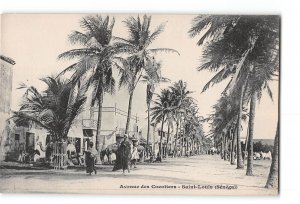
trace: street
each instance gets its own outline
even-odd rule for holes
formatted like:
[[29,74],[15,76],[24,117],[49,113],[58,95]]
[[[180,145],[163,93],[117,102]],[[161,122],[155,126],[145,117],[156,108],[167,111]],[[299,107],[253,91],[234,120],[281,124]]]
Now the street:
[[61,193],[86,193],[109,194],[179,194],[231,195],[276,195],[278,189],[265,189],[264,186],[266,182],[271,162],[270,160],[260,160],[254,161],[254,176],[245,176],[246,170],[237,170],[235,165],[230,165],[228,161],[221,160],[218,155],[200,155],[187,158],[168,158],[161,163],[139,164],[136,169],[132,169],[130,173],[123,175],[121,171],[112,172],[112,166],[99,166],[97,175],[86,175],[85,170],[81,168],[56,171],[52,170],[43,170],[9,169],[1,167],[0,192],[38,192]]

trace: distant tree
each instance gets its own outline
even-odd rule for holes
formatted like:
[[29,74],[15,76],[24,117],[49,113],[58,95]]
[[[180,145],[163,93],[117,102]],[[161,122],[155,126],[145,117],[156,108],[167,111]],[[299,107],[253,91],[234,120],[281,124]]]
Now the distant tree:
[[[161,76],[161,64],[160,62],[156,62],[154,58],[152,59],[154,60],[147,62],[149,63],[151,63],[146,66],[149,67],[145,70],[145,74],[142,77],[141,81],[146,83],[147,84],[146,89],[146,94],[147,112],[148,116],[147,117],[147,141],[146,143],[147,155],[148,157],[148,152],[150,133],[150,126],[151,122],[150,113],[152,99],[155,91],[156,86],[160,83],[165,82],[169,82],[170,80],[166,78]],[[169,129],[169,124],[168,126],[168,131]]]
[[256,152],[262,152],[260,151],[264,152],[268,152],[271,151],[272,153],[273,149],[273,145],[264,144],[263,145],[261,141],[257,141],[259,142],[254,142],[253,145],[253,151]]
[[264,151],[264,146],[260,140],[259,142],[257,142],[253,143],[253,151],[256,152]]
[[157,100],[154,101],[154,105],[153,106],[150,110],[151,110],[151,113],[152,119],[150,120],[156,124],[161,123],[160,138],[159,154],[162,156],[162,145],[164,134],[164,124],[167,120],[168,116],[172,111],[173,108],[171,104],[172,104],[172,98],[171,91],[168,89],[163,89],[159,95],[157,96]]
[[[183,144],[183,140],[185,136],[184,127],[184,121],[186,116],[187,110],[191,108],[192,103],[193,99],[190,95],[192,93],[187,87],[187,83],[181,80],[180,80],[172,84],[170,87],[170,89],[172,93],[172,112],[171,112],[173,119],[176,124],[176,131],[175,142],[176,152],[177,150],[177,139],[181,139],[181,149],[182,151]],[[179,131],[184,131],[179,133]]]

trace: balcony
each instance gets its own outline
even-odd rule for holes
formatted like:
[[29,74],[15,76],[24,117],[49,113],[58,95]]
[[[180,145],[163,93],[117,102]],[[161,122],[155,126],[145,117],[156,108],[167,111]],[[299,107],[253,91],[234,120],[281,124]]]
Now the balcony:
[[92,129],[96,130],[97,128],[97,120],[89,119],[82,119],[82,128],[85,129]]
[[[120,137],[124,137],[125,131],[125,129],[124,128],[120,128],[116,131],[116,135]],[[135,137],[136,138],[140,137],[139,136],[139,133],[135,131],[128,131],[128,134],[129,138]]]
[[[127,117],[127,112],[118,108],[117,108],[116,104],[114,107],[103,107],[102,110],[103,113],[114,113],[115,115],[119,115],[123,117]],[[93,116],[98,114],[98,107],[91,107],[90,110]],[[133,121],[138,122],[139,120],[138,116],[132,114],[130,119]]]

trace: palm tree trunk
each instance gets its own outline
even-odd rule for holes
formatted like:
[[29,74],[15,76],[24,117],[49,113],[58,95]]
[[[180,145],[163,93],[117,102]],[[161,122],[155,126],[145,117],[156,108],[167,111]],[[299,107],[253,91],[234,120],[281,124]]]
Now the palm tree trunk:
[[175,158],[177,155],[177,145],[178,131],[178,127],[179,125],[177,121],[176,123],[176,134],[175,138],[176,136],[175,140],[174,149],[174,154],[173,152]]
[[161,131],[160,141],[159,152],[160,156],[162,156],[162,144],[163,132],[164,118],[163,116],[162,120]]
[[125,133],[128,134],[128,132],[130,124],[131,114],[132,104],[133,96],[135,88],[136,82],[137,84],[136,80],[137,74],[136,72],[132,80],[132,84],[129,86],[131,87],[129,92],[130,94],[128,107],[127,118],[126,124]]
[[183,142],[181,133],[182,125],[182,119],[180,119],[179,122],[179,129],[180,133],[179,137],[180,147],[179,151],[180,149],[179,153],[180,158],[182,156],[183,146]]
[[99,153],[101,150],[101,143],[100,145],[101,139],[101,126],[102,114],[103,98],[103,92],[101,91],[100,95],[99,93],[98,102],[99,103],[98,110],[98,115],[97,124],[96,141],[96,148]]
[[253,174],[253,139],[254,125],[255,113],[257,96],[257,92],[254,92],[252,96],[251,97],[250,107],[249,124],[249,128],[248,145],[247,144],[248,151],[247,168],[246,175],[248,176],[252,176]]
[[191,142],[191,152],[193,156],[194,154],[194,139],[192,137]]
[[128,108],[127,117],[126,126],[125,133],[128,134],[128,132],[130,124],[131,115],[132,107],[133,92],[133,89],[130,94]]
[[233,140],[229,139],[229,161],[231,164],[232,152],[232,141]]
[[227,155],[226,160],[229,161],[229,146],[230,140],[229,139],[229,135],[227,135],[226,144],[226,157]]
[[187,156],[188,146],[188,141],[185,130],[185,117],[183,120],[183,132],[182,130],[183,134],[183,138],[182,136],[183,140],[183,143],[185,147],[185,151],[184,152],[185,156]]
[[241,147],[240,134],[241,136],[241,124],[243,109],[243,100],[244,94],[246,83],[245,83],[242,85],[240,98],[239,105],[239,111],[237,123],[237,156],[237,169],[243,169],[244,167],[242,156]]
[[156,141],[156,140],[155,136],[156,138],[155,131],[156,126],[153,126],[153,149],[152,154],[153,154],[155,158],[156,154],[155,156]]
[[272,154],[272,163],[271,165],[269,174],[267,182],[265,186],[265,188],[271,188],[278,187],[278,175],[279,157],[279,121],[277,124],[277,129],[274,142],[274,148]]
[[98,104],[99,102],[98,111],[97,127],[96,136],[96,148],[98,152],[97,156],[96,154],[96,159],[97,163],[100,163],[101,161],[100,157],[101,147],[101,130],[102,114],[103,98],[103,92],[101,91],[98,98]]
[[167,137],[167,142],[165,155],[167,159],[168,156],[168,150],[169,148],[168,147],[170,135],[170,123],[168,123]]
[[147,135],[146,150],[146,154],[148,158],[149,154],[148,153],[149,149],[148,151],[149,145],[150,131],[150,104],[147,104],[147,112],[148,116],[147,121],[148,122],[147,127]]
[[220,154],[221,159],[223,159],[223,157],[224,151],[223,153],[224,149],[224,146],[223,148],[224,144],[224,142],[223,133],[221,136],[221,142],[220,149],[221,147]]
[[226,139],[227,141],[226,135],[225,133],[224,138],[224,146],[223,155],[224,153],[223,158],[225,162],[227,159],[226,155],[227,147],[226,148],[227,144],[227,143]]
[[245,155],[243,159],[245,164],[246,155],[246,151],[248,154],[248,148],[249,134],[249,125],[248,125],[246,138],[245,143],[245,150],[244,148]]
[[236,132],[235,131],[231,131],[232,137],[232,141],[231,156],[231,160],[230,164],[233,165],[235,165],[235,146],[236,136]]

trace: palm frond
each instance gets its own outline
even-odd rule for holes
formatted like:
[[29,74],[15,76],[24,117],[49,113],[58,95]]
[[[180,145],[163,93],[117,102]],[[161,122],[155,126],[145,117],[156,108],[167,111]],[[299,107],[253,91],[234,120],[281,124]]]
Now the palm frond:
[[12,117],[11,115],[11,119],[15,122],[15,124],[19,126],[26,125],[26,126],[31,122],[33,122],[41,127],[46,128],[44,129],[48,130],[52,129],[45,124],[38,120],[34,115],[30,115],[25,112],[19,111],[14,111]]
[[272,91],[268,84],[266,84],[266,89],[268,94],[272,101],[273,101],[273,96]]
[[221,70],[208,81],[205,85],[202,90],[202,93],[206,91],[207,89],[215,84],[216,84],[222,81],[230,76],[230,70],[229,70],[225,68],[224,68]]
[[[146,44],[149,45],[154,41],[155,41],[160,34],[163,33],[164,29],[165,29],[166,23],[163,23],[159,25],[152,34],[151,34],[147,40]],[[147,29],[143,29],[145,30],[148,30],[149,28],[149,23]]]
[[100,53],[100,51],[96,49],[93,49],[84,48],[80,49],[75,49],[67,51],[63,53],[58,56],[58,59],[67,59],[71,60],[75,58],[79,58],[83,57],[96,55]]
[[175,53],[179,55],[181,54],[177,51],[178,50],[167,48],[153,48],[155,49],[151,49],[147,50],[151,53],[152,53],[156,54],[160,52],[171,53]]
[[74,31],[72,32],[70,33],[72,34],[69,34],[68,38],[71,43],[71,44],[75,44],[86,45],[87,41],[88,43],[89,37],[87,35],[82,33],[78,31]]

